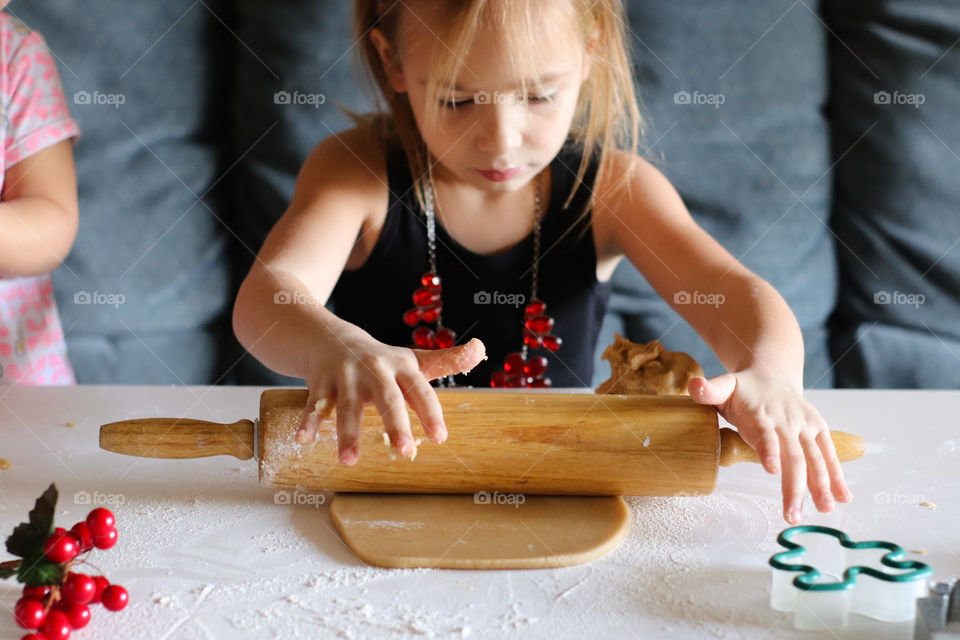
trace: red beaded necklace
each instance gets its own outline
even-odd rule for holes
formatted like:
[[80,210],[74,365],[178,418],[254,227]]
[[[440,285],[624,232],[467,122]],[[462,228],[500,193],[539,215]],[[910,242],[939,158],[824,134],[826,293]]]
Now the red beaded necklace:
[[[523,345],[520,351],[511,353],[505,357],[502,369],[492,374],[490,383],[492,387],[521,387],[534,388],[551,386],[550,379],[544,377],[548,362],[545,356],[533,356],[528,358],[528,350],[543,348],[555,353],[560,347],[563,340],[550,333],[554,325],[553,318],[545,314],[546,304],[537,297],[540,249],[542,176],[538,174],[536,181],[534,221],[534,242],[530,302],[524,309]],[[413,294],[414,307],[408,310],[402,318],[409,327],[416,327],[412,333],[413,342],[416,347],[422,349],[439,349],[452,347],[456,341],[456,333],[442,324],[441,280],[438,273],[436,255],[436,217],[432,184],[429,178],[425,182],[424,197],[430,271],[420,277],[420,286]],[[455,386],[452,376],[440,383],[444,386]]]

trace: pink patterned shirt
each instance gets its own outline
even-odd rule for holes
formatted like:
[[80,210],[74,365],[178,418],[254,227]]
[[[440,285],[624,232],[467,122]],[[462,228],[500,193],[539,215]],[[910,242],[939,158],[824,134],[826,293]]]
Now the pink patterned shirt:
[[[8,168],[44,148],[79,135],[78,127],[70,116],[55,64],[42,37],[8,14],[0,12],[0,144],[0,190]],[[0,384],[75,384],[75,378],[67,356],[63,333],[49,275],[0,280]]]

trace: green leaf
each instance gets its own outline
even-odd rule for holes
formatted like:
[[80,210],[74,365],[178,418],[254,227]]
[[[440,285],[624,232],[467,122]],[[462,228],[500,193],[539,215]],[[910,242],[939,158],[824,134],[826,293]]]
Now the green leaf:
[[38,554],[32,554],[28,557],[24,557],[18,569],[17,579],[24,584],[34,586],[45,585],[62,584],[64,577],[64,566],[48,559],[42,551]]
[[9,553],[24,558],[38,554],[43,554],[43,545],[47,538],[53,530],[54,515],[58,494],[55,484],[51,484],[49,488],[36,500],[35,507],[29,514],[29,522],[18,525],[6,541],[6,547]]

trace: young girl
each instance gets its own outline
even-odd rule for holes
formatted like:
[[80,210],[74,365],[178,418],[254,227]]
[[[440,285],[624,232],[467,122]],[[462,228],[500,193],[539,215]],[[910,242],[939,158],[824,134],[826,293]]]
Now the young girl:
[[[625,255],[712,347],[731,373],[689,383],[695,401],[716,406],[758,453],[768,473],[781,471],[785,519],[798,523],[806,485],[821,512],[851,499],[825,421],[802,397],[803,348],[798,324],[784,301],[769,284],[746,269],[694,223],[674,189],[656,169],[636,155],[639,117],[623,33],[624,15],[620,0],[444,0],[357,0],[355,29],[364,57],[390,111],[320,143],[303,166],[291,206],[272,231],[240,291],[234,313],[235,333],[247,349],[276,372],[305,378],[311,394],[296,438],[309,443],[316,433],[318,400],[336,404],[340,462],[349,465],[357,461],[360,420],[366,403],[375,404],[397,452],[408,456],[415,449],[404,400],[416,411],[429,438],[441,443],[447,436],[439,402],[428,380],[470,371],[454,382],[485,386],[588,386],[598,331],[615,265]],[[323,308],[331,296],[338,316]]]
[[[74,384],[74,374],[68,361],[62,329],[53,296],[49,272],[59,266],[73,245],[78,223],[76,181],[71,144],[79,132],[68,111],[55,65],[42,37],[8,14],[0,12],[0,132],[2,143],[0,147],[0,342],[0,384]],[[1,11],[9,2],[0,0]]]

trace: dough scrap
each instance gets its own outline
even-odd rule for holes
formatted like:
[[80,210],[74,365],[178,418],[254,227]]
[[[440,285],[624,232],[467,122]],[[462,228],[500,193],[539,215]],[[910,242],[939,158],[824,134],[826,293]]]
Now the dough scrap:
[[551,496],[533,496],[481,492],[474,495],[369,494],[336,493],[330,507],[331,519],[345,542],[360,559],[372,565],[389,568],[426,567],[456,569],[515,569],[562,567],[583,563],[600,557],[617,547],[625,535],[630,524],[630,512],[621,497]]
[[8,460],[4,458],[0,458],[0,471],[8,470],[13,468],[13,464]]
[[596,393],[603,394],[689,395],[687,389],[688,383],[695,377],[704,375],[702,368],[691,356],[684,352],[666,350],[660,342],[655,340],[645,344],[635,343],[616,333],[614,342],[605,349],[602,358],[608,361],[611,367],[611,377],[597,387]]

